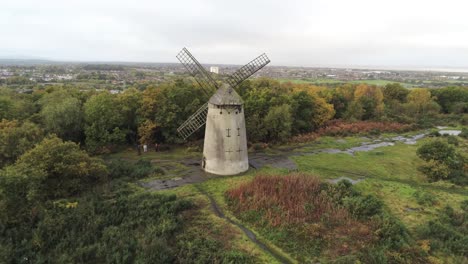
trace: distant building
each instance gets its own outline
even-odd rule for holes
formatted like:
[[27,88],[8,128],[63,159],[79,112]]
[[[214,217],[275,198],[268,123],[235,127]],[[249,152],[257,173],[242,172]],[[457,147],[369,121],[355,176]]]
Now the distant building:
[[210,68],[210,72],[214,73],[219,74],[219,67],[211,66]]

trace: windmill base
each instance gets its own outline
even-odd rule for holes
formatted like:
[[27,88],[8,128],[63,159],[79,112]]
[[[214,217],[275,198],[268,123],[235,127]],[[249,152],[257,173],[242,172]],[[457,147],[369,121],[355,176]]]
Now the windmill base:
[[[245,172],[249,169],[249,165],[248,160],[245,162],[238,162],[230,163],[232,162],[227,163],[226,161],[220,161],[212,160],[211,162],[207,162],[206,159],[203,159],[201,165],[202,169],[206,172],[211,174],[227,176],[240,174]],[[212,166],[209,165],[211,164]]]

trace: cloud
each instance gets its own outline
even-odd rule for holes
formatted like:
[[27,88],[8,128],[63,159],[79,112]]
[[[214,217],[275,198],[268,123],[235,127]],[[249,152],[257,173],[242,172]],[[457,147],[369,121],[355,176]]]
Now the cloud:
[[173,1],[118,1],[112,0],[91,1],[87,0],[75,1],[26,1],[18,0],[3,2],[0,11],[0,56],[20,55],[65,60],[176,62],[175,55],[185,45],[204,63],[244,63],[266,50],[274,65],[323,66],[338,65],[414,66],[427,67],[468,67],[468,22],[463,15],[468,6],[464,1],[406,1],[401,0],[385,1],[357,0],[353,1],[321,0],[258,1],[254,0],[221,1],[217,0]]

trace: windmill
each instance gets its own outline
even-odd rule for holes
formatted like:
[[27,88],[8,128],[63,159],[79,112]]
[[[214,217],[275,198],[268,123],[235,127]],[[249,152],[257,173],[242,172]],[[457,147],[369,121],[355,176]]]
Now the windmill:
[[205,129],[205,136],[203,153],[202,168],[207,172],[220,175],[234,175],[247,171],[249,166],[247,148],[247,142],[243,104],[243,100],[234,89],[241,83],[270,62],[266,54],[262,54],[239,69],[227,78],[226,82],[220,86],[185,47],[176,57],[180,61],[199,84],[206,95],[211,96],[207,103],[203,105],[182,124],[177,130],[181,137],[185,139],[206,124]]

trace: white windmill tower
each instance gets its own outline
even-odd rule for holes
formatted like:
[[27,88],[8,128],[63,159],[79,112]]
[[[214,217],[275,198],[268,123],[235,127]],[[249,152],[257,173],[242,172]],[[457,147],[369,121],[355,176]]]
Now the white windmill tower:
[[202,168],[207,172],[220,175],[234,175],[247,171],[249,166],[247,148],[247,142],[243,102],[241,98],[234,89],[238,85],[270,62],[265,53],[261,55],[239,69],[228,78],[225,83],[220,86],[186,48],[185,48],[176,56],[207,94],[212,97],[181,125],[177,130],[180,135],[185,139],[206,124],[202,164]]

